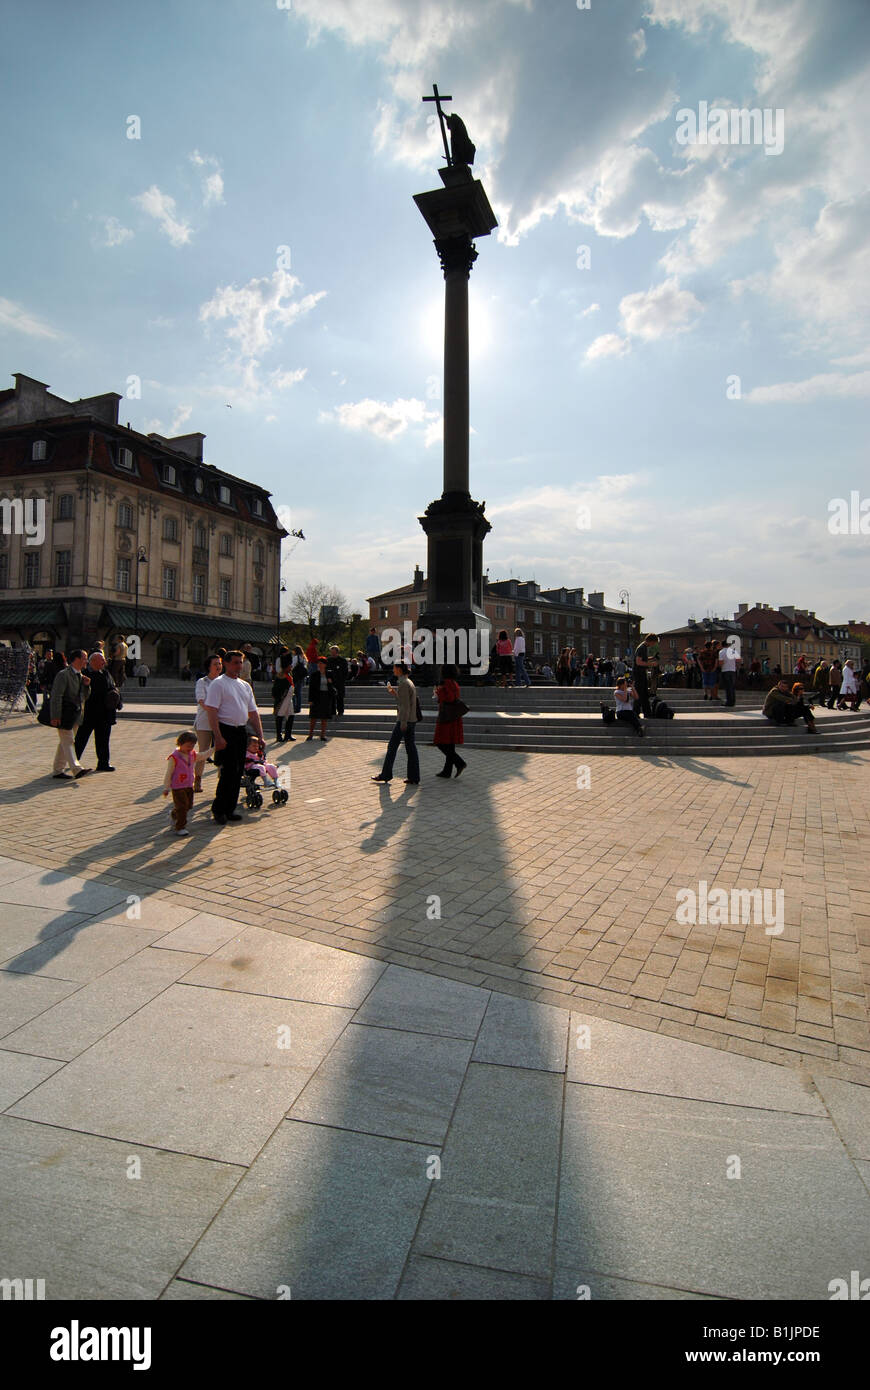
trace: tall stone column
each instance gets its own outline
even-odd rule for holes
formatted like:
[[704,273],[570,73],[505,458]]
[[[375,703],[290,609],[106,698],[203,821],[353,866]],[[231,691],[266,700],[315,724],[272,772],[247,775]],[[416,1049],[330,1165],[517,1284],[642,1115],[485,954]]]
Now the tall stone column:
[[481,634],[475,639],[488,653],[490,624],[483,611],[483,581],[482,544],[490,526],[484,515],[484,503],[475,502],[470,495],[468,291],[470,271],[478,255],[473,238],[490,234],[497,224],[483,187],[466,165],[452,165],[438,171],[445,187],[415,196],[415,201],[432,233],[445,281],[443,425],[443,488],[441,497],[432,502],[419,520],[428,540],[427,592],[426,612],[418,619],[418,627],[437,633],[447,631]]

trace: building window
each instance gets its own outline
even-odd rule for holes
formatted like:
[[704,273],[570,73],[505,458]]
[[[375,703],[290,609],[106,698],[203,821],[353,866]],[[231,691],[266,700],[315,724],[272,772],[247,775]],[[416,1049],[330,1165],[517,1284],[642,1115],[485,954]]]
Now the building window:
[[24,563],[24,588],[35,588],[39,586],[40,578],[40,573],[39,554],[35,552],[25,552]]
[[47,441],[43,440],[37,440],[32,443],[31,454],[32,461],[44,461],[47,456]]
[[227,533],[222,533],[220,537],[219,548],[220,555],[226,557],[231,557],[233,553],[232,540],[232,536]]
[[225,485],[220,485],[218,490],[220,502],[225,505],[231,505],[231,495],[230,488]]
[[8,589],[9,562],[8,554],[0,554],[0,589]]
[[400,603],[399,608],[399,616],[402,618],[409,616],[409,603]]
[[128,448],[122,447],[118,449],[118,454],[117,458],[118,466],[128,471],[133,471],[133,456],[132,451]]
[[162,595],[164,599],[174,600],[176,597],[176,580],[177,572],[175,568],[170,566],[164,566],[163,571],[163,578]]
[[254,611],[258,614],[262,614],[264,610],[263,606],[264,602],[264,592],[262,587],[255,587],[254,592]]
[[581,618],[581,630],[588,630],[589,624],[589,620],[586,618]]
[[543,646],[542,637],[539,633],[534,636],[534,653],[537,655],[541,655],[543,651]]
[[206,587],[206,578],[204,574],[198,572],[193,575],[193,601],[195,605],[204,605],[206,601],[205,597]]
[[389,617],[389,608],[382,605],[379,609],[379,620],[386,621]]
[[255,564],[262,565],[264,562],[264,549],[262,541],[257,541],[254,548],[254,560]]
[[202,523],[198,523],[194,530],[194,546],[199,549],[205,550],[207,547],[207,535],[206,528]]
[[220,583],[220,606],[223,608],[230,608],[231,587],[229,578],[221,578]]
[[57,520],[63,520],[72,519],[74,514],[74,499],[72,494],[61,494],[58,500]]
[[496,605],[495,612],[496,619],[504,619],[504,606]]
[[534,621],[536,625],[542,624],[542,610],[535,610],[534,617]]
[[558,626],[559,620],[559,615],[554,612],[550,614],[550,622],[552,627]]
[[255,498],[252,503],[252,510],[254,515],[259,516],[263,516],[263,503],[261,499]]
[[121,592],[125,593],[129,593],[131,588],[131,559],[123,556],[118,556],[116,564],[116,589]]
[[163,527],[163,541],[178,542],[179,534],[178,520],[174,517],[165,517]]
[[55,561],[55,586],[68,586],[71,581],[71,551],[66,550],[56,552]]
[[516,620],[518,624],[519,624],[525,621],[525,610],[518,607],[516,615]]
[[120,502],[118,509],[118,518],[117,522],[118,526],[124,529],[132,530],[134,526],[134,512],[133,505],[129,502]]
[[177,485],[177,472],[175,467],[170,464],[165,464],[163,470],[163,479],[165,483],[173,486]]
[[607,625],[606,620],[599,620],[599,630],[602,632],[606,631]]

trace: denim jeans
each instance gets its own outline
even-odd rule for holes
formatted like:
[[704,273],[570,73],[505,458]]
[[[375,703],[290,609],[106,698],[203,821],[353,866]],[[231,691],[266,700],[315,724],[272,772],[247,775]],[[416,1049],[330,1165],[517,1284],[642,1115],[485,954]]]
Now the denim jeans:
[[416,723],[410,721],[403,732],[399,720],[394,725],[389,741],[381,774],[386,780],[392,777],[395,757],[400,745],[404,741],[407,754],[408,778],[409,782],[420,782],[420,765],[415,736],[416,732]]
[[515,681],[518,685],[521,681],[527,686],[531,686],[531,681],[525,668],[523,653],[517,653],[514,658],[515,664]]
[[721,681],[725,691],[726,699],[726,705],[732,707],[736,705],[736,673],[723,670],[721,672]]

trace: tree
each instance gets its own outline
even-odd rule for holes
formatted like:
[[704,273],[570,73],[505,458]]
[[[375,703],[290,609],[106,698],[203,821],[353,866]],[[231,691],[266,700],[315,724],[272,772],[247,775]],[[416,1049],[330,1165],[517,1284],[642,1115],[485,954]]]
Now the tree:
[[[289,618],[306,629],[310,640],[316,636],[321,643],[328,643],[339,633],[349,617],[350,605],[346,597],[337,587],[319,583],[307,583],[292,594],[289,607]],[[337,616],[331,621],[320,624],[321,612],[332,608]]]

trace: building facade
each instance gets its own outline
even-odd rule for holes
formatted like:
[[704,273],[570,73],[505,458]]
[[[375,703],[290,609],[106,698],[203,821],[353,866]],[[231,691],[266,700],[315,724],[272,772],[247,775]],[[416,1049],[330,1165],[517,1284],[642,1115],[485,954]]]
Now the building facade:
[[[483,588],[483,607],[495,633],[504,627],[512,638],[515,627],[523,628],[529,657],[550,661],[565,647],[574,647],[583,655],[617,657],[632,649],[638,640],[640,617],[634,614],[627,614],[625,608],[608,608],[602,591],[585,594],[583,588],[543,590],[535,581],[506,580],[492,581],[486,579]],[[386,628],[401,628],[404,621],[416,622],[426,605],[426,581],[423,572],[416,566],[412,583],[375,596],[368,600],[370,621],[379,634]]]
[[672,665],[679,661],[687,647],[696,648],[710,638],[726,643],[730,636],[739,636],[744,669],[748,670],[753,660],[758,660],[765,675],[779,670],[786,674],[792,674],[800,656],[804,656],[812,667],[821,659],[860,659],[861,641],[851,633],[848,624],[832,624],[819,620],[815,612],[788,605],[777,608],[759,602],[752,606],[740,604],[732,619],[707,618],[699,622],[690,618],[685,626],[660,634],[661,655],[666,665]]
[[[0,642],[27,641],[39,650],[91,647],[98,638],[138,634],[143,658],[153,671],[177,672],[187,663],[197,667],[210,649],[248,641],[263,651],[274,639],[278,622],[281,528],[266,489],[203,462],[203,434],[194,433],[172,438],[140,434],[118,423],[119,394],[110,393],[70,402],[50,393],[46,385],[17,373],[14,388],[0,393],[0,503],[4,512],[0,543]],[[41,536],[23,534],[21,523],[42,516]]]

